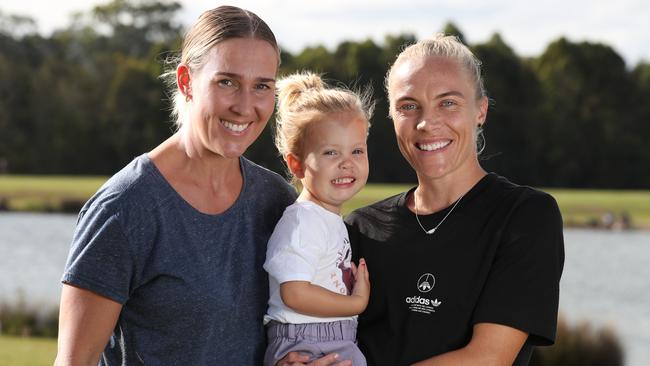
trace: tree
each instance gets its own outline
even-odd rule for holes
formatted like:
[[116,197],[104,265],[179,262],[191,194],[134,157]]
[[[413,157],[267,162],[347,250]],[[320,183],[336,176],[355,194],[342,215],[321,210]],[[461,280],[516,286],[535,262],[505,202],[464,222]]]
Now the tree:
[[5,14],[0,10],[0,35],[4,35],[15,39],[19,39],[29,35],[34,36],[37,32],[36,21],[32,18],[27,16],[10,14]]
[[632,77],[635,84],[633,104],[636,106],[633,109],[633,115],[631,123],[635,124],[637,133],[631,137],[635,139],[634,144],[637,148],[635,152],[639,168],[636,173],[638,181],[637,180],[638,187],[646,188],[650,187],[650,169],[642,168],[650,165],[650,149],[647,148],[647,140],[650,135],[650,104],[650,63],[642,62],[636,66],[632,72]]
[[141,153],[152,149],[171,135],[172,127],[168,112],[163,106],[165,91],[158,78],[160,67],[155,67],[158,63],[152,64],[153,60],[130,58],[119,55],[115,58],[116,70],[112,78],[102,105],[102,112],[99,118],[104,134],[97,137],[107,146],[107,155],[113,158],[107,160],[111,162],[110,170],[115,171]]
[[549,185],[557,186],[610,188],[638,187],[635,176],[639,169],[634,161],[639,148],[634,140],[639,130],[631,112],[634,107],[631,96],[633,85],[622,58],[608,46],[586,42],[574,43],[562,38],[550,44],[544,53],[533,63],[540,80],[545,98],[543,105],[549,136],[545,141],[548,145],[547,164],[555,174],[547,178]]
[[[150,149],[169,135],[172,128],[168,115],[170,104],[158,76],[162,73],[162,60],[169,52],[180,48],[180,26],[174,18],[180,7],[177,2],[145,0],[112,0],[86,14],[78,14],[67,28],[57,30],[48,39],[37,35],[33,21],[23,17],[0,14],[0,166],[0,172],[31,173],[111,174],[139,154]],[[632,70],[627,69],[621,57],[608,46],[586,42],[574,43],[562,38],[551,43],[540,57],[521,59],[503,40],[498,33],[488,41],[471,47],[484,65],[485,82],[492,101],[485,130],[487,141],[484,166],[507,176],[517,182],[539,186],[641,188],[650,187],[650,151],[645,142],[650,132],[650,64],[641,62]],[[281,75],[304,69],[322,73],[328,82],[362,90],[372,86],[376,105],[368,142],[372,182],[415,182],[415,175],[400,154],[395,140],[384,83],[386,72],[403,49],[417,40],[413,34],[386,35],[382,45],[371,40],[342,42],[332,50],[319,46],[306,48],[296,54],[282,51]],[[273,122],[272,117],[269,125],[245,155],[276,172],[285,170],[272,142]],[[449,22],[443,29],[465,41],[463,34],[455,24]]]
[[535,185],[544,184],[544,178],[536,164],[544,159],[545,145],[541,142],[545,133],[544,120],[540,118],[539,103],[542,97],[539,83],[532,69],[516,55],[512,49],[504,42],[499,34],[495,33],[488,42],[472,47],[473,53],[482,61],[485,85],[490,99],[490,106],[484,130],[486,146],[482,156],[484,168],[509,177],[516,182]]
[[466,45],[469,46],[464,35],[458,27],[452,22],[447,22],[442,31],[444,34],[456,36],[460,41],[461,42]]
[[92,11],[92,17],[97,21],[99,26],[107,29],[110,36],[109,41],[109,47],[123,52],[128,55],[141,57],[146,55],[151,47],[157,43],[171,43],[180,36],[181,24],[173,20],[181,7],[180,3],[173,1],[166,1],[144,0],[139,1],[119,0],[114,0],[106,4],[96,6]]

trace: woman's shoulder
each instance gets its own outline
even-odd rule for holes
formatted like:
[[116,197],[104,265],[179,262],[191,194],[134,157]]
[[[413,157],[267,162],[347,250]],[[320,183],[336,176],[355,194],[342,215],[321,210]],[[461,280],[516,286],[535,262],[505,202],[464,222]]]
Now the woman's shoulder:
[[509,218],[510,228],[526,227],[533,223],[537,225],[551,227],[562,227],[562,220],[560,210],[556,200],[552,195],[540,189],[525,185],[516,184],[504,177],[491,173],[491,177],[492,183],[486,188],[483,203],[486,208],[490,206],[494,209],[492,212],[500,212]]
[[287,180],[277,173],[255,163],[244,157],[241,157],[241,163],[246,175],[247,183],[252,189],[264,191],[267,194],[275,194],[279,193],[283,195],[291,197],[291,201],[295,200],[296,192],[294,188],[289,184]]
[[107,180],[93,196],[89,199],[81,210],[81,215],[90,210],[96,210],[100,209],[115,214],[133,214],[143,211],[148,211],[164,203],[171,193],[171,189],[146,154],[137,157]]
[[491,183],[487,191],[504,203],[512,203],[518,206],[522,205],[532,206],[538,208],[558,206],[555,198],[550,194],[538,188],[526,185],[514,183],[507,178],[494,173],[489,173],[488,178]]

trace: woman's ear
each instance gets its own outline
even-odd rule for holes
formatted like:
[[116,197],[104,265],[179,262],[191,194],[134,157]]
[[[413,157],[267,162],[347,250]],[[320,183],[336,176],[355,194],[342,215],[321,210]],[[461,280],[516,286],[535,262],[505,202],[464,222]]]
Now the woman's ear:
[[176,71],[177,77],[177,85],[180,91],[185,97],[186,101],[190,101],[192,98],[191,84],[190,82],[191,78],[190,74],[189,69],[186,64],[179,64]]
[[489,104],[489,99],[485,96],[484,96],[480,99],[479,104],[479,112],[477,118],[477,124],[481,126],[485,123],[486,118]]
[[285,158],[288,167],[291,172],[296,178],[300,179],[304,178],[304,172],[303,168],[302,163],[298,157],[292,153],[288,153]]

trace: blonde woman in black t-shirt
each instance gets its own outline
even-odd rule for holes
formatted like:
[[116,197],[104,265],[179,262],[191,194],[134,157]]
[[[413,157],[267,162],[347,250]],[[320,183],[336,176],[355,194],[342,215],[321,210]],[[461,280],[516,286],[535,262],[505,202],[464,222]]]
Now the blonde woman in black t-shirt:
[[399,150],[417,174],[418,183],[412,189],[355,211],[346,218],[355,260],[364,257],[372,277],[373,288],[367,309],[359,316],[358,343],[369,365],[527,365],[534,346],[552,344],[555,338],[560,280],[564,259],[564,252],[561,217],[555,200],[549,195],[531,188],[514,184],[496,174],[486,172],[479,163],[478,158],[482,143],[482,127],[486,120],[488,101],[481,77],[480,63],[466,46],[453,37],[437,35],[408,47],[397,58],[385,78]]

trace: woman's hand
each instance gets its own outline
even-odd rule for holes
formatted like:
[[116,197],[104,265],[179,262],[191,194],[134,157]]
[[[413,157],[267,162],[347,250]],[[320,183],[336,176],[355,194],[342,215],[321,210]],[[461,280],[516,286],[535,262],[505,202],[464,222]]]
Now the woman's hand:
[[367,306],[370,294],[370,287],[369,274],[365,260],[362,257],[359,261],[359,266],[357,267],[353,262],[351,263],[352,273],[355,281],[351,295],[358,298],[359,303],[362,303],[362,312]]
[[305,355],[302,355],[298,352],[290,352],[282,359],[275,366],[327,366],[331,365],[340,366],[351,366],[352,364],[351,360],[346,360],[338,362],[339,355],[334,353],[327,355],[308,364],[305,363],[309,361],[309,356]]

